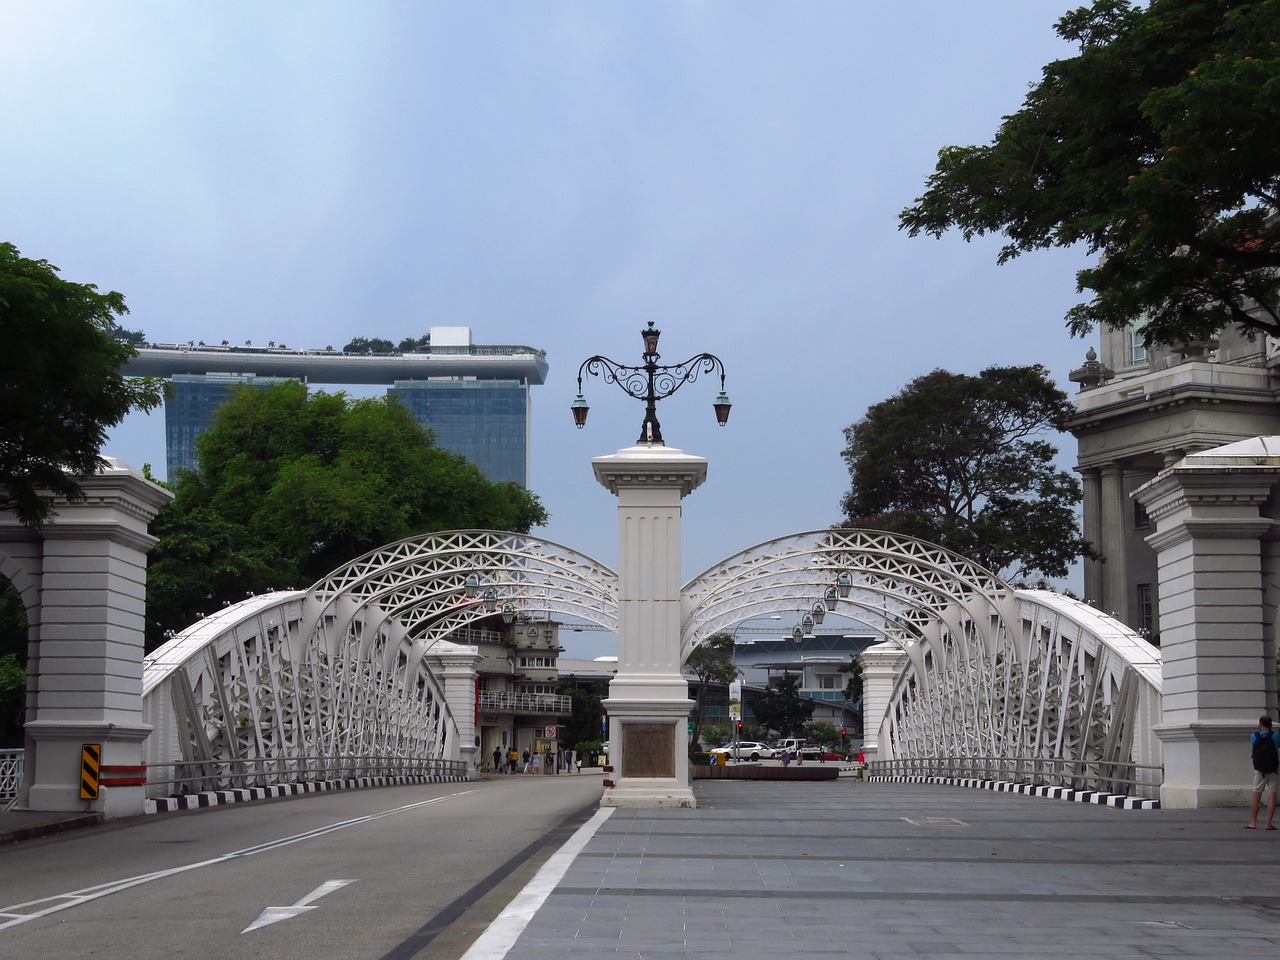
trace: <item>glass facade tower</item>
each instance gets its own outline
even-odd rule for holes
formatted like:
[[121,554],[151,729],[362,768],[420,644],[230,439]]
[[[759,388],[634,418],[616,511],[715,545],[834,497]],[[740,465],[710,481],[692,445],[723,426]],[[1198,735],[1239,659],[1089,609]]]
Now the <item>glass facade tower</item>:
[[529,404],[528,385],[518,381],[454,379],[396,381],[387,393],[408,407],[417,422],[431,429],[439,446],[460,454],[476,465],[487,478],[495,482],[510,481],[527,485],[529,450]]

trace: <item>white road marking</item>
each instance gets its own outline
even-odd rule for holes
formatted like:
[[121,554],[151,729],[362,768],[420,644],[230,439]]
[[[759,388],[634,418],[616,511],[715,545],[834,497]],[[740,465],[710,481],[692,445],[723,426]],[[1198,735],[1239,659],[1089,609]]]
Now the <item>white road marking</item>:
[[601,808],[555,853],[459,960],[502,960],[551,892],[562,878],[575,858],[615,808]]
[[239,858],[267,852],[292,844],[446,800],[467,796],[474,791],[469,790],[410,804],[369,815],[351,819],[229,853],[208,860],[118,880],[62,894],[0,908],[0,930],[36,919],[150,882]]
[[317,908],[311,904],[322,897],[356,881],[352,878],[327,881],[293,904],[285,907],[267,907],[251,925],[241,932],[246,933],[298,915]]

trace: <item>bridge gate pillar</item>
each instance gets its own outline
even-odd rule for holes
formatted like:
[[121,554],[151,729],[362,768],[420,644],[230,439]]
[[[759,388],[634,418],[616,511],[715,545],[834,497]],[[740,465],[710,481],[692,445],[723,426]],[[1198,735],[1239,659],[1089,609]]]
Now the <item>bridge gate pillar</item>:
[[614,787],[606,789],[602,805],[620,807],[692,807],[696,805],[689,779],[687,721],[692,702],[688,697],[688,682],[682,674],[681,641],[680,542],[681,500],[706,479],[707,461],[661,445],[642,445],[592,460],[596,479],[618,497],[619,535],[618,636],[618,669],[604,704],[610,718],[610,764],[615,768]]
[[1253,439],[1188,456],[1162,472],[1133,494],[1154,521],[1157,531],[1146,539],[1157,552],[1163,681],[1162,718],[1155,731],[1161,740],[1164,770],[1161,804],[1170,807],[1235,806],[1246,802],[1252,789],[1248,739],[1261,713],[1275,711],[1275,693],[1276,533],[1277,501],[1273,490],[1280,475],[1280,437]]
[[[100,744],[100,781],[139,779],[143,742],[152,728],[142,721],[142,669],[146,555],[155,542],[147,526],[171,494],[121,462],[108,459],[108,466],[97,475],[80,480],[87,498],[77,503],[57,502],[57,516],[37,531],[16,531],[13,517],[5,517],[3,539],[29,540],[33,532],[40,540],[39,571],[29,571],[40,584],[39,610],[28,665],[25,782],[18,795],[19,808],[55,811],[96,811],[113,818],[143,813],[144,785],[100,785],[97,799],[81,800],[81,744]],[[110,768],[135,768],[114,772]]]

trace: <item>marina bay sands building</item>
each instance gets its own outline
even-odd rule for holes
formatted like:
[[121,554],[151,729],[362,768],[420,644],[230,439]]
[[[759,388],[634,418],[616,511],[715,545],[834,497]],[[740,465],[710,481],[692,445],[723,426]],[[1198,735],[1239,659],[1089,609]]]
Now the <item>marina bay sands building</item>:
[[329,385],[382,384],[411,411],[416,421],[432,430],[440,446],[465,456],[492,481],[512,481],[529,486],[530,386],[544,384],[548,369],[544,351],[524,345],[473,345],[469,327],[431,327],[430,345],[414,353],[348,354],[332,350],[297,350],[289,348],[193,344],[148,344],[125,368],[126,375],[162,377],[172,381],[172,392],[165,402],[166,464],[170,478],[178,469],[195,467],[195,438],[211,425],[215,411],[238,385],[266,386],[286,380]]

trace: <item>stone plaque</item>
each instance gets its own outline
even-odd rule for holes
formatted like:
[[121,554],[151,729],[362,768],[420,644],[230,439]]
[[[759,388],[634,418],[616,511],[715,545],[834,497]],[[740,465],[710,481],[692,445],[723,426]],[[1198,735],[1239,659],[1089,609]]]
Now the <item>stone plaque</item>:
[[621,773],[623,777],[675,778],[674,740],[673,729],[671,723],[637,723],[623,722],[622,727],[622,758]]

